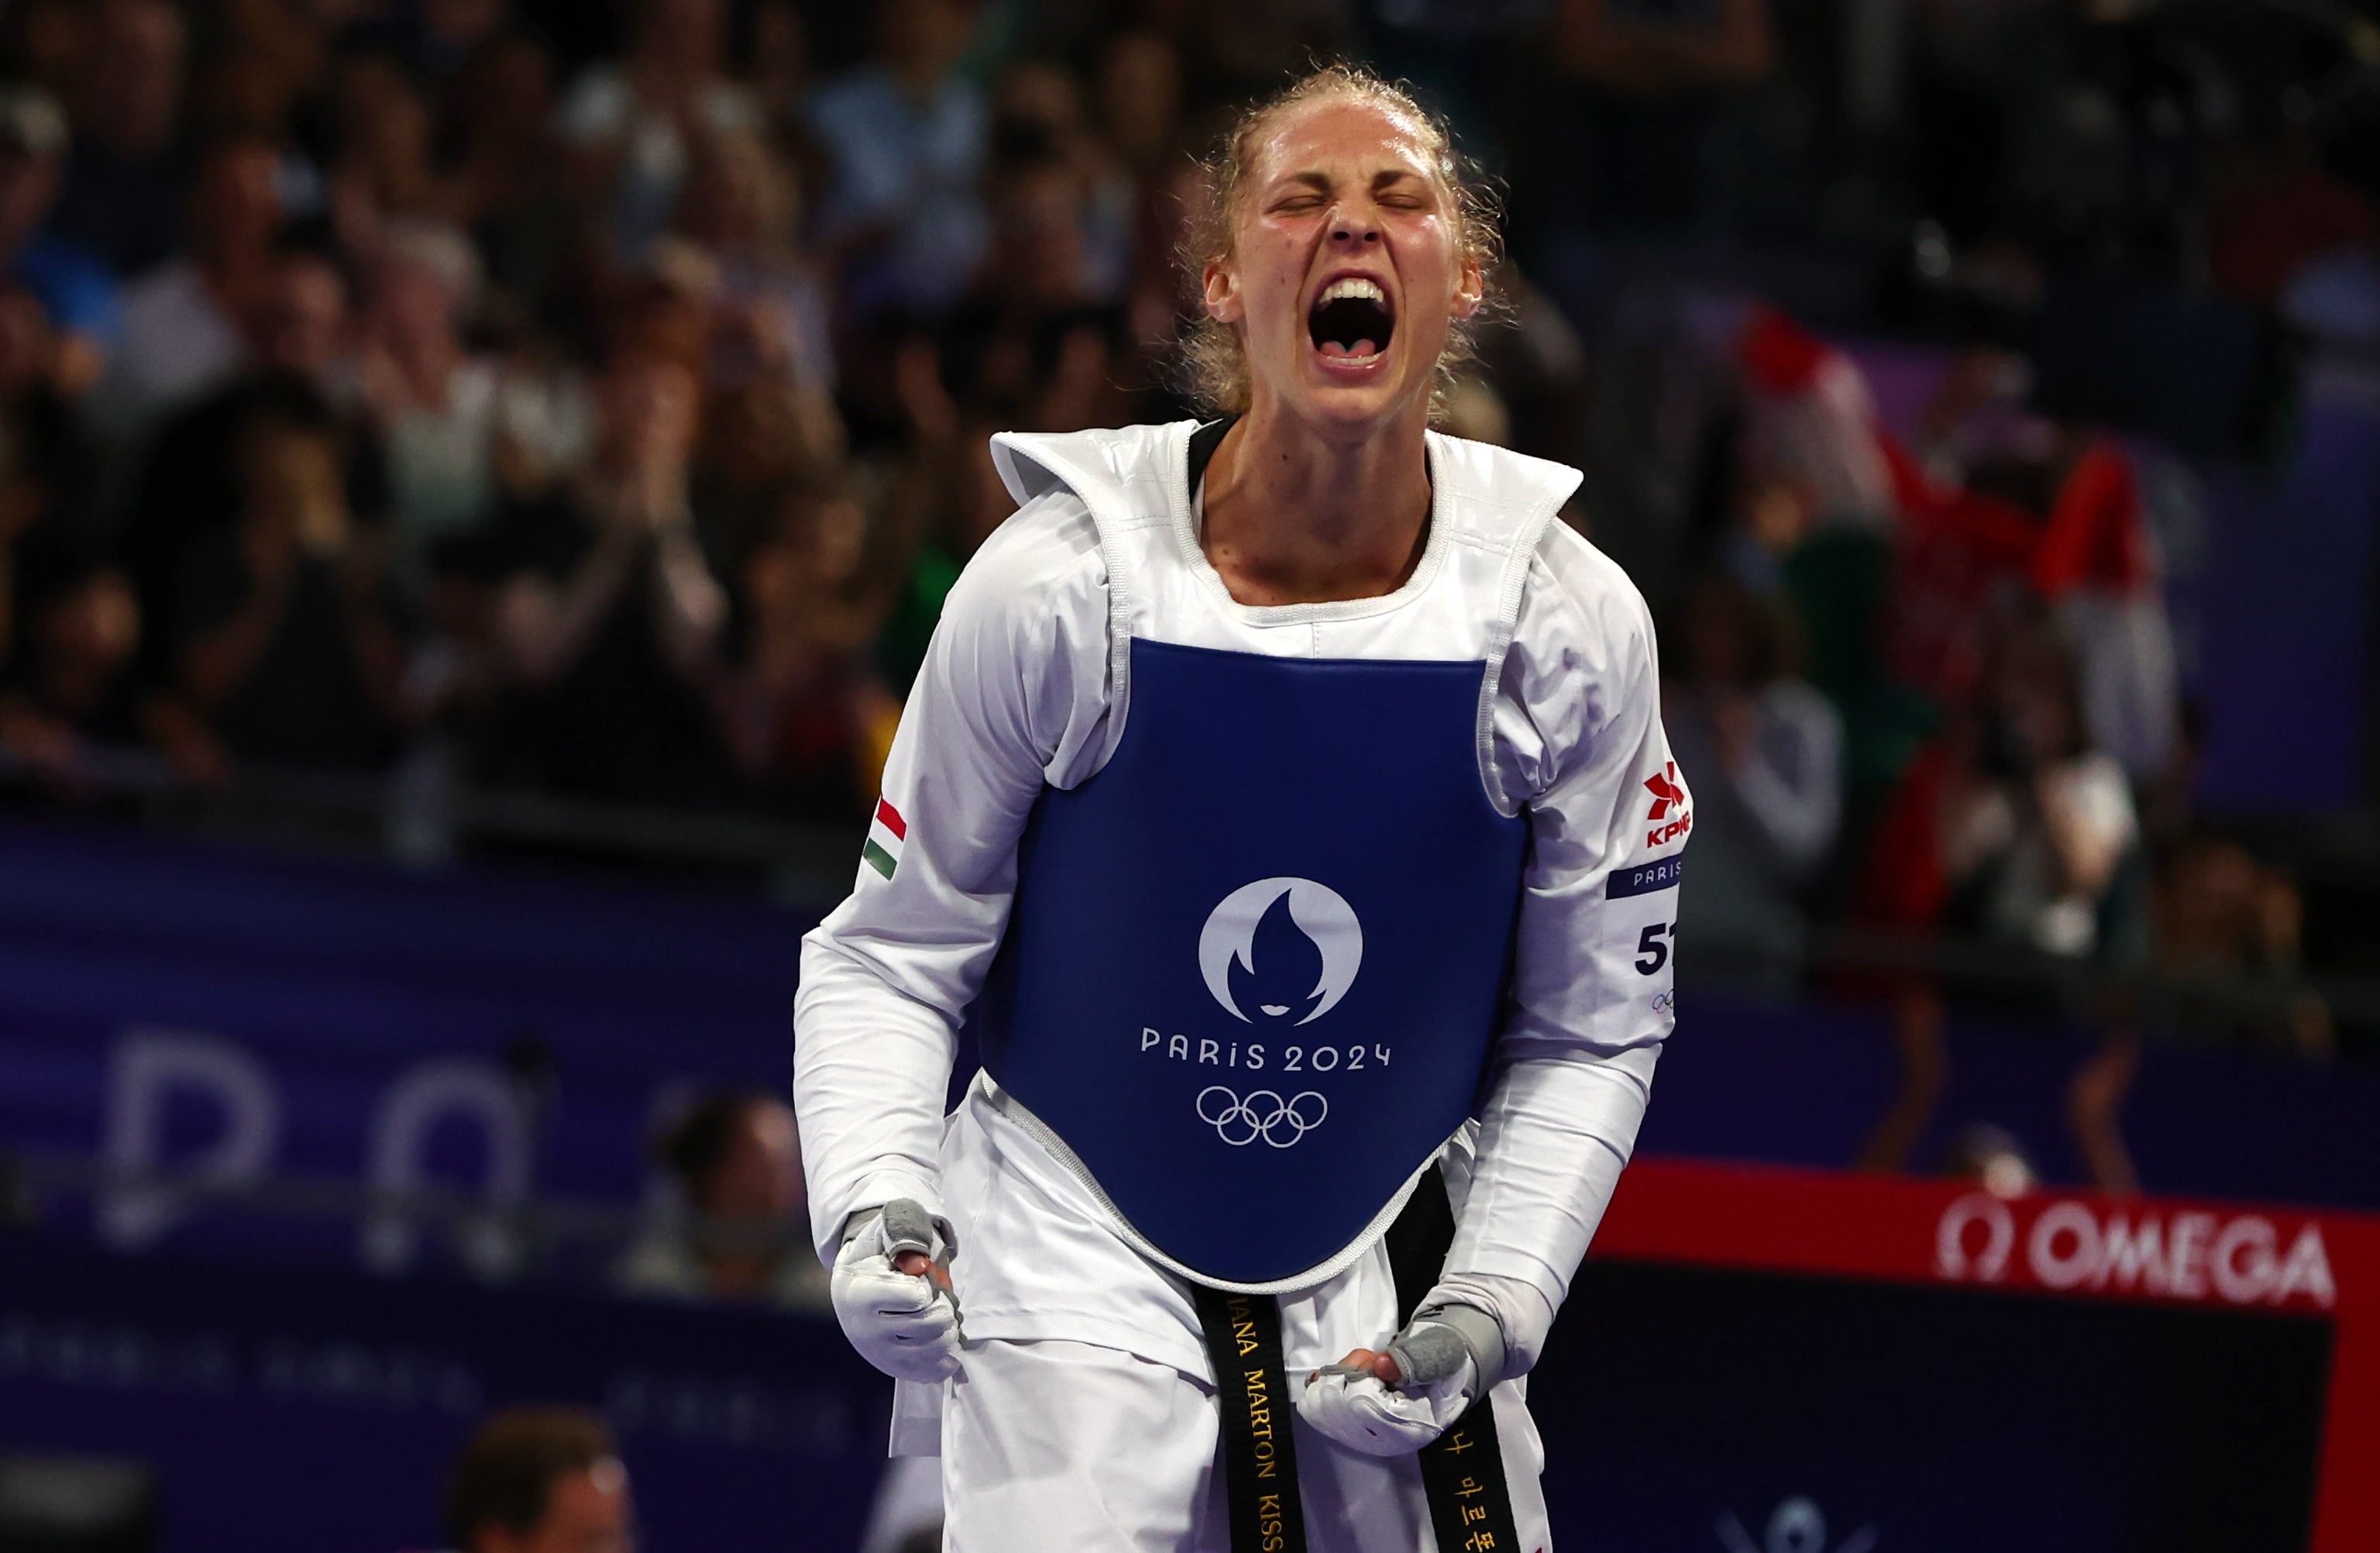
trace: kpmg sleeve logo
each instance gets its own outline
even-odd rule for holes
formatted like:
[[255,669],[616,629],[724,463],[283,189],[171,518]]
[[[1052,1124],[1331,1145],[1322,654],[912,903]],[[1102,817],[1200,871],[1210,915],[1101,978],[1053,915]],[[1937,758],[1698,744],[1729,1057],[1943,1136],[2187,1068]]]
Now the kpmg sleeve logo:
[[1297,1014],[1294,1025],[1312,1023],[1338,1004],[1353,984],[1361,964],[1363,947],[1361,924],[1344,898],[1327,887],[1305,878],[1283,876],[1258,880],[1231,892],[1213,909],[1201,932],[1197,954],[1203,980],[1219,1005],[1243,1022],[1257,1023],[1247,1010],[1251,1005],[1269,1021]]
[[1676,762],[1670,761],[1665,771],[1645,779],[1642,786],[1654,796],[1645,821],[1651,826],[1645,834],[1645,846],[1658,848],[1689,834],[1693,825],[1689,795],[1678,780]]

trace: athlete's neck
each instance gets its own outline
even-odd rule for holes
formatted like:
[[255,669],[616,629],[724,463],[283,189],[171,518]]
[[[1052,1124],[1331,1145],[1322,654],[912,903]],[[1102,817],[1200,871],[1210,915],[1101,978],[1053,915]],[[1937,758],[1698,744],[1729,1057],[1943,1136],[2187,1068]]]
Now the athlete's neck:
[[1375,597],[1393,592],[1410,578],[1425,548],[1431,495],[1425,445],[1426,406],[1403,423],[1359,436],[1334,437],[1258,405],[1230,428],[1206,470],[1202,547],[1234,598],[1246,605],[1271,605]]

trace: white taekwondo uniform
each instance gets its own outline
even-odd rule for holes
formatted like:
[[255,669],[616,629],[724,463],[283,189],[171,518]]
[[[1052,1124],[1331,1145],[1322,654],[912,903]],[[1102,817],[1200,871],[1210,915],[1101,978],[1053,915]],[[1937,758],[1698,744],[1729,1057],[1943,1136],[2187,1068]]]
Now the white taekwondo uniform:
[[[893,743],[871,854],[851,896],[804,940],[796,1014],[795,1091],[816,1241],[832,1261],[855,1215],[905,1197],[948,1223],[965,1339],[962,1376],[935,1388],[901,1384],[894,1453],[942,1455],[952,1549],[1212,1548],[1224,1553],[1212,1370],[1185,1280],[1115,1210],[1067,1149],[979,1076],[952,1116],[944,1105],[959,1029],[1001,948],[1018,880],[1018,839],[1045,789],[1075,789],[1103,769],[1129,720],[1132,638],[1285,659],[1486,660],[1477,716],[1477,776],[1496,811],[1528,826],[1508,1000],[1477,1107],[1442,1153],[1458,1228],[1439,1291],[1493,1315],[1507,1350],[1495,1403],[1524,1547],[1547,1547],[1538,1446],[1522,1388],[1632,1149],[1672,1013],[1670,934],[1691,803],[1661,730],[1654,635],[1641,596],[1616,566],[1555,517],[1580,477],[1560,466],[1431,433],[1432,511],[1422,556],[1408,582],[1386,597],[1274,607],[1238,604],[1200,551],[1187,422],[1065,434],[997,436],[994,456],[1021,508],[989,539],[953,591]],[[1414,1459],[1357,1455],[1301,1425],[1296,1437],[1309,1540],[1318,1549],[1433,1547]],[[1290,1385],[1357,1347],[1380,1348],[1398,1328],[1395,1295],[1378,1223],[1279,1299]]]

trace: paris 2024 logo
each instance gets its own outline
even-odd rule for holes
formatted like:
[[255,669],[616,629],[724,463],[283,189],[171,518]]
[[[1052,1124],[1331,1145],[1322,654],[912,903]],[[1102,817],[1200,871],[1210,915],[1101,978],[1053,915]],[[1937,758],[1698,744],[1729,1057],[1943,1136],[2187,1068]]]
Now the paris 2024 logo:
[[[1302,877],[1278,876],[1253,882],[1229,893],[1211,911],[1199,935],[1198,960],[1204,983],[1220,1006],[1242,1022],[1307,1024],[1324,1016],[1344,997],[1360,970],[1363,949],[1362,925],[1345,899],[1327,886]],[[1292,1146],[1327,1117],[1328,1102],[1320,1093],[1308,1089],[1288,1097],[1265,1088],[1243,1096],[1228,1085],[1213,1084],[1200,1091],[1196,1102],[1197,1114],[1226,1143],[1239,1148],[1260,1140],[1276,1149]]]
[[[1243,1022],[1256,1022],[1243,1005],[1244,997],[1269,1020],[1301,1012],[1296,1024],[1311,1023],[1332,1009],[1352,986],[1362,962],[1363,936],[1360,923],[1345,899],[1330,887],[1302,877],[1280,876],[1256,881],[1231,892],[1211,911],[1200,935],[1197,958],[1206,985],[1220,1006]],[[1309,967],[1318,972],[1310,989],[1301,995],[1295,990]],[[1302,965],[1273,967],[1275,957],[1305,961]],[[1262,971],[1257,952],[1259,935],[1265,939]],[[1284,971],[1295,973],[1295,980],[1284,980]]]

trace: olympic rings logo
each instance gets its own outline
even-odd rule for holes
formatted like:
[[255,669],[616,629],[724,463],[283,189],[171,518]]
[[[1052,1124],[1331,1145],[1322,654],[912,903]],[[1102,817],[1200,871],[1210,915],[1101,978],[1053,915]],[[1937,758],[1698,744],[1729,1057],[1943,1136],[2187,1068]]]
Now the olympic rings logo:
[[1221,1140],[1233,1147],[1245,1146],[1259,1138],[1274,1148],[1289,1148],[1325,1119],[1329,1111],[1326,1098],[1316,1091],[1302,1092],[1285,1102],[1277,1093],[1267,1090],[1255,1092],[1243,1100],[1229,1087],[1218,1084],[1201,1090],[1195,1106],[1200,1119],[1215,1127]]

